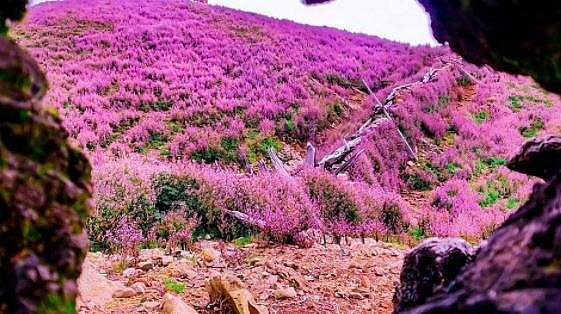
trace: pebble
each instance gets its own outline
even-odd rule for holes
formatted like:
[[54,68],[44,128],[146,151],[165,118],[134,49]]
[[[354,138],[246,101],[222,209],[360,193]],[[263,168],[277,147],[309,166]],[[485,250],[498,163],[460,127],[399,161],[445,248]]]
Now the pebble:
[[112,298],[129,298],[134,297],[137,293],[135,290],[129,287],[125,287],[127,288],[122,288],[115,291],[112,296],[114,297]]
[[136,275],[136,269],[134,268],[128,268],[123,271],[123,276],[127,278],[132,277]]
[[285,288],[277,289],[274,293],[275,298],[280,300],[285,299],[293,298],[297,297],[297,293],[295,289],[292,287],[289,287]]
[[131,285],[131,288],[135,290],[136,292],[140,294],[144,294],[146,291],[146,287],[144,283],[140,282],[135,282],[135,283]]
[[151,270],[153,267],[154,266],[152,262],[150,261],[143,261],[145,262],[140,262],[137,264],[137,268],[141,269],[145,271]]

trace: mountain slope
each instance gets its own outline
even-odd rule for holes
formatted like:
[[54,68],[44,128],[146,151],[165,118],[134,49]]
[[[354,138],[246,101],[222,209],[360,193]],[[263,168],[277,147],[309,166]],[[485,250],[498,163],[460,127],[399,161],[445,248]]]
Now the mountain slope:
[[[417,81],[432,67],[440,67],[456,57],[445,48],[412,47],[373,37],[326,28],[306,26],[233,10],[186,1],[87,1],[50,2],[32,8],[24,23],[10,33],[38,57],[52,85],[47,104],[58,108],[75,143],[86,151],[93,162],[97,185],[96,198],[98,210],[89,227],[100,242],[120,239],[106,236],[106,229],[124,229],[135,223],[145,239],[163,223],[159,217],[174,210],[183,210],[188,218],[198,218],[198,231],[232,238],[249,234],[256,228],[281,241],[295,242],[297,233],[308,227],[338,237],[346,235],[418,239],[429,235],[462,236],[475,241],[487,235],[527,194],[532,182],[507,170],[503,164],[525,139],[546,132],[560,132],[561,122],[555,113],[561,105],[559,99],[540,90],[533,82],[465,64],[441,70],[435,80],[400,93],[389,111],[395,121],[386,121],[368,132],[359,147],[365,150],[344,180],[313,170],[289,181],[266,173],[249,179],[234,170],[243,164],[237,149],[245,150],[253,165],[271,148],[280,151],[284,161],[301,160],[306,141],[315,142],[322,157],[371,116],[375,101],[362,82],[363,78],[381,100],[397,86]],[[417,161],[411,161],[397,128],[416,149]],[[250,216],[251,226],[237,222],[226,213],[236,211]],[[219,165],[230,170],[188,163],[186,159]],[[122,213],[132,221],[117,221]],[[169,173],[173,176],[157,177],[161,173]]]

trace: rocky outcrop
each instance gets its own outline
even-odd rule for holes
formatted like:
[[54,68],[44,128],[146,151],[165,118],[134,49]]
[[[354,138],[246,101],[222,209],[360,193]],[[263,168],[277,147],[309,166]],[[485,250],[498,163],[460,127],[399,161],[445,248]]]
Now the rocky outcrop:
[[561,53],[561,40],[561,7],[554,1],[545,1],[539,2],[528,0],[504,0],[500,1],[480,0],[463,1],[459,0],[419,0],[431,16],[431,25],[435,38],[442,43],[447,42],[453,50],[470,62],[478,65],[489,64],[495,69],[515,74],[523,74],[532,76],[545,88],[555,92],[561,92]]
[[403,267],[400,276],[400,284],[396,288],[393,300],[394,304],[394,310],[396,313],[423,303],[443,288],[449,285],[458,275],[463,268],[472,262],[476,252],[475,248],[462,239],[452,238],[429,238],[416,247],[405,256]]
[[539,137],[528,140],[524,143],[520,151],[507,163],[507,167],[514,171],[541,178],[547,181],[553,178],[553,177],[561,168],[561,136],[555,135],[550,136]]
[[25,12],[26,6],[28,2],[27,0],[3,0],[0,4],[0,36],[7,32],[7,27],[5,23],[6,20],[11,20],[15,21],[20,20]]
[[[47,83],[36,62],[13,42],[0,36],[0,313],[58,313],[65,309],[69,312],[74,309],[77,292],[77,281],[87,247],[87,238],[83,226],[83,219],[88,213],[88,200],[91,194],[90,167],[85,157],[66,142],[68,136],[55,112],[41,108],[39,103],[47,88]],[[5,18],[5,2],[1,3],[0,18]]]
[[453,283],[423,305],[403,313],[419,314],[424,313],[557,313],[561,307],[561,209],[561,174],[557,174],[549,183],[536,185],[529,201],[511,216],[490,238],[487,245],[481,249],[473,263],[465,268]]

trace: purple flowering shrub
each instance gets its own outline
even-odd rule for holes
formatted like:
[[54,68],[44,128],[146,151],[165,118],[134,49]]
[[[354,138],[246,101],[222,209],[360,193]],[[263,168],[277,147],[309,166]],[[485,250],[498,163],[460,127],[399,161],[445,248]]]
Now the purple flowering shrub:
[[[253,166],[271,149],[302,155],[307,140],[318,148],[317,162],[371,116],[376,102],[362,81],[383,101],[395,87],[419,80],[429,69],[454,56],[446,48],[412,47],[368,36],[322,27],[311,27],[223,8],[176,0],[132,1],[71,0],[41,4],[31,8],[25,22],[12,28],[11,35],[34,54],[46,71],[51,85],[46,101],[60,111],[65,126],[75,144],[85,150],[93,166],[96,210],[87,222],[92,248],[132,249],[119,234],[135,234],[131,245],[182,245],[204,234],[230,239],[258,232],[275,241],[310,246],[319,232],[339,238],[345,236],[385,238],[410,236],[416,240],[426,236],[462,236],[475,241],[484,237],[527,197],[534,180],[511,172],[504,165],[527,138],[561,130],[560,98],[542,91],[530,79],[514,77],[466,64],[441,70],[435,80],[400,93],[388,111],[392,119],[368,131],[359,146],[364,152],[341,179],[317,169],[300,173],[288,179],[272,174],[244,175],[238,171],[244,164],[238,150],[242,151]],[[398,129],[413,147],[417,160],[411,160]],[[284,162],[302,157],[280,154]]]
[[[436,58],[444,55],[447,50],[393,43],[375,37],[348,33],[324,27],[309,27],[286,21],[273,21],[269,18],[220,7],[203,6],[189,1],[169,1],[159,0],[140,3],[132,0],[113,2],[87,0],[42,4],[39,9],[31,8],[25,22],[14,31],[14,36],[36,56],[48,73],[52,88],[46,98],[64,115],[64,124],[78,146],[92,154],[100,150],[107,156],[124,157],[131,154],[146,154],[155,150],[164,157],[236,164],[239,160],[232,158],[232,148],[221,143],[224,137],[236,140],[239,144],[250,145],[253,138],[287,138],[301,145],[350,113],[351,109],[341,103],[341,99],[356,94],[355,89],[365,90],[360,79],[365,78],[375,90],[410,77]],[[44,37],[42,29],[47,27],[50,35]]]
[[192,217],[187,218],[185,210],[177,209],[164,214],[166,215],[154,224],[148,233],[148,239],[155,240],[155,245],[167,247],[166,248],[169,252],[174,248],[178,247],[185,249],[193,243],[193,235],[195,228],[199,226],[200,223],[198,218]]
[[121,217],[115,226],[107,230],[105,235],[113,251],[117,251],[124,257],[137,255],[140,244],[145,240],[142,232],[135,221],[130,220],[128,217]]

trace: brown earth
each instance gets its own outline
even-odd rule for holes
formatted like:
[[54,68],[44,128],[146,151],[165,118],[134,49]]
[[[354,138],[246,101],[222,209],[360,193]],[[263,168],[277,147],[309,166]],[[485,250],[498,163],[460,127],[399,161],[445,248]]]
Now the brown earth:
[[[259,305],[265,306],[270,313],[392,313],[392,297],[395,284],[398,280],[405,250],[389,244],[367,239],[364,244],[359,240],[354,239],[342,246],[331,244],[324,245],[316,244],[311,248],[303,249],[289,245],[274,245],[263,247],[255,243],[240,247],[230,243],[211,241],[200,242],[192,250],[175,252],[175,256],[165,255],[163,250],[143,250],[134,262],[130,259],[127,266],[135,266],[128,269],[120,262],[120,257],[92,253],[87,256],[85,271],[80,282],[80,290],[83,297],[79,304],[81,313],[162,313],[163,294],[170,292],[192,306],[200,313],[229,313],[226,304],[211,304],[206,286],[211,276],[227,273],[234,274],[245,283]],[[107,298],[107,294],[114,295],[115,291],[135,285],[146,288],[132,297],[118,298]],[[290,288],[295,287],[296,295],[280,299],[278,295]],[[143,272],[142,267],[149,270]]]

